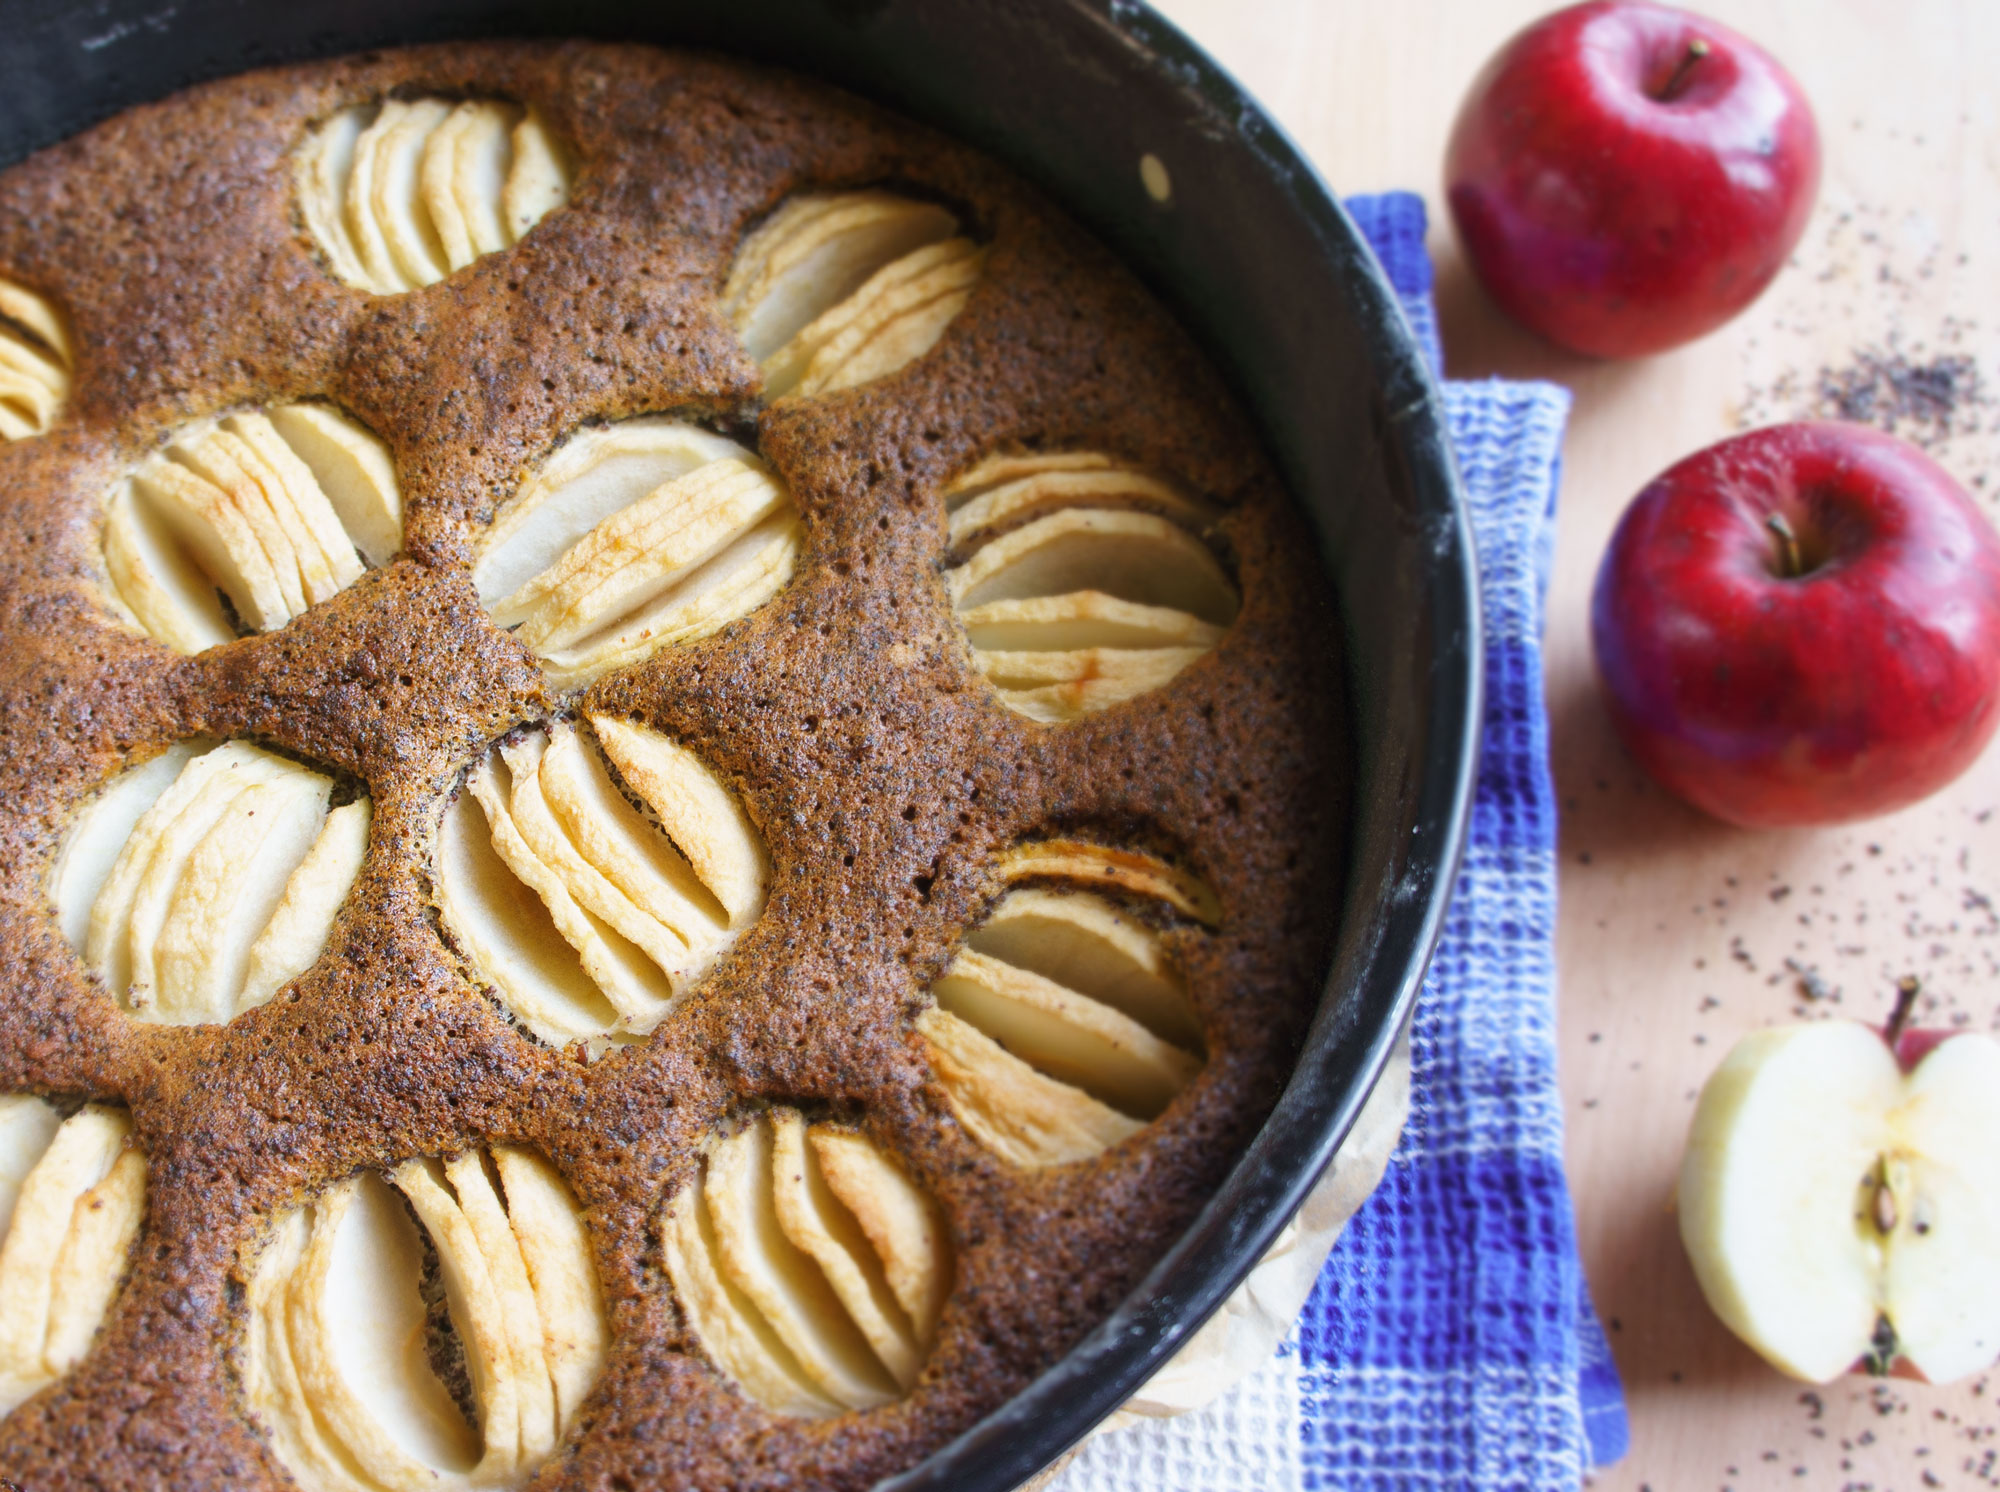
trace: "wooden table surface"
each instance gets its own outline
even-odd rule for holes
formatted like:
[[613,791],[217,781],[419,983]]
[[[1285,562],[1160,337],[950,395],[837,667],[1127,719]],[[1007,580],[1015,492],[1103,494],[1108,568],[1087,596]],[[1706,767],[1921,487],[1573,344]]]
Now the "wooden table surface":
[[[1276,114],[1339,192],[1411,188],[1427,195],[1449,375],[1554,378],[1574,391],[1547,636],[1547,687],[1562,815],[1558,965],[1568,1161],[1588,1275],[1623,1373],[1633,1418],[1633,1452],[1593,1486],[1671,1492],[1788,1487],[1878,1492],[2000,1486],[2000,1375],[1948,1388],[1851,1378],[1812,1393],[1763,1365],[1706,1311],[1679,1243],[1670,1200],[1692,1103],[1705,1076],[1745,1030],[1827,1012],[1879,1020],[1901,974],[1922,978],[1932,1023],[2000,1025],[2000,747],[1939,797],[1892,817],[1837,831],[1748,833],[1711,822],[1650,786],[1612,738],[1592,674],[1585,619],[1594,569],[1619,512],[1647,479],[1681,456],[1745,426],[1857,406],[1884,354],[1921,366],[1943,358],[1961,396],[1953,416],[1901,427],[1998,507],[2000,373],[1984,346],[2000,321],[2000,4],[1989,0],[1711,0],[1701,8],[1761,41],[1801,79],[1818,113],[1827,161],[1819,205],[1793,267],[1737,322],[1693,346],[1647,361],[1597,365],[1564,356],[1504,321],[1467,276],[1442,209],[1438,177],[1456,103],[1483,60],[1522,23],[1553,5],[1529,0],[1156,0]],[[1801,970],[1828,990],[1809,1000]]]

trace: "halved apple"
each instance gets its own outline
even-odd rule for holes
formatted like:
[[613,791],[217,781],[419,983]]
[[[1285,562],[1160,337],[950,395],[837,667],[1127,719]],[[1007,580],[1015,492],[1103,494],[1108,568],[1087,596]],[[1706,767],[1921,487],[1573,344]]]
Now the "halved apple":
[[0,279],[0,442],[24,439],[47,430],[70,390],[72,357],[68,334],[60,316],[46,298],[6,279]]
[[956,219],[943,208],[881,191],[803,195],[786,203],[743,241],[723,292],[722,303],[746,349],[764,371],[766,397],[809,396],[855,386],[893,373],[930,349],[965,305],[983,270],[984,251],[957,233]]
[[509,247],[566,200],[574,173],[566,149],[533,110],[491,99],[466,100],[455,105],[436,99],[392,99],[342,110],[310,131],[295,157],[294,184],[306,226],[338,279],[380,295],[397,294],[437,282],[483,255]]
[[1985,1369],[2000,1356],[2000,1061],[2000,1043],[1981,1033],[1951,1035],[1906,1071],[1883,1033],[1858,1023],[1829,1021],[1759,1031],[1740,1042],[1705,1086],[1698,1105],[1681,1174],[1679,1200],[1682,1235],[1704,1293],[1724,1323],[1781,1370],[1809,1381],[1827,1381],[1859,1365],[1883,1373],[1900,1360],[1931,1382],[1945,1383]]
[[514,628],[558,683],[571,684],[643,658],[658,648],[707,636],[767,602],[792,577],[799,549],[800,525],[788,491],[759,459],[734,442],[679,421],[649,418],[586,430],[560,448],[497,517],[474,571],[475,586],[498,623]]
[[1238,593],[1205,537],[1220,519],[1220,510],[1201,498],[1093,452],[988,457],[945,489],[949,541],[954,563],[946,573],[947,588],[977,664],[1005,705],[1028,718],[1053,723],[1075,719],[1163,686],[1219,643],[1240,607]]
[[942,1223],[928,1197],[866,1136],[838,1124],[808,1124],[796,1110],[778,1107],[712,1137],[701,1175],[670,1201],[661,1229],[668,1272],[696,1334],[717,1364],[752,1397],[777,1414],[817,1417],[888,1403],[916,1384],[951,1276],[951,1254]]
[[597,744],[566,722],[505,742],[470,772],[465,793],[444,815],[437,870],[444,920],[473,965],[532,1032],[555,1045],[582,1039],[594,1049],[650,1033],[685,989],[761,911],[770,868],[760,837],[729,791],[691,752],[654,731],[611,717],[591,717]]
[[198,422],[181,430],[169,446],[140,464],[109,496],[101,546],[113,604],[144,632],[182,652],[196,652],[233,636],[216,595],[225,592],[240,619],[256,630],[271,630],[352,584],[364,570],[357,544],[377,564],[401,548],[401,501],[393,466],[381,441],[346,417],[321,405],[292,405]]
[[[1201,1024],[1158,930],[1081,885],[1146,897],[1184,915],[1219,921],[1214,893],[1189,873],[1147,856],[1070,839],[1018,845],[998,859],[1003,878],[1016,885],[966,937],[965,946],[929,991],[935,1005],[916,1021],[940,1086],[960,1121],[979,1142],[1012,1164],[1032,1168],[1086,1160],[1128,1137],[1159,1115],[1199,1074],[1204,1058]],[[1020,886],[1024,881],[1070,883],[1061,889]]]
[[50,888],[63,929],[122,1005],[143,1019],[183,1024],[220,1022],[269,998],[317,959],[362,863],[371,811],[365,798],[328,812],[333,781],[311,769],[245,742],[186,742],[115,779],[80,815],[58,859]]
[[[527,1482],[567,1430],[604,1361],[607,1323],[577,1202],[556,1172],[538,1154],[497,1145],[489,1151],[405,1162],[386,1180],[372,1172],[350,1177],[276,1219],[251,1271],[244,1381],[247,1403],[294,1477],[311,1492],[408,1492],[443,1486],[507,1488]],[[430,1268],[445,1298],[445,1322],[427,1311],[424,1293]],[[457,1392],[438,1376],[440,1361],[463,1369]]]
[[133,1142],[130,1118],[121,1110],[93,1103],[66,1118],[42,1098],[17,1093],[0,1097],[0,1264],[0,1415],[71,1369],[86,1353],[119,1288],[143,1211],[147,1161]]

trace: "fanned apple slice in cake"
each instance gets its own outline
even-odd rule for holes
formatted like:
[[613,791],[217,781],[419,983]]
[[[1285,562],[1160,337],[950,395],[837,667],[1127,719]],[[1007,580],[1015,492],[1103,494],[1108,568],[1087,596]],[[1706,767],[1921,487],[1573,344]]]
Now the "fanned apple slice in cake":
[[68,333],[60,315],[46,298],[0,276],[0,442],[20,440],[43,433],[50,427],[71,386],[72,353]]
[[250,1275],[244,1395],[281,1461],[307,1492],[436,1492],[441,1489],[513,1489],[530,1479],[571,1427],[605,1360],[608,1325],[580,1210],[563,1178],[533,1150],[504,1145],[352,1176],[277,1218]]
[[802,528],[788,490],[759,458],[737,443],[683,422],[651,416],[583,430],[561,447],[500,513],[483,544],[473,577],[480,598],[500,625],[512,628],[559,684],[572,684],[644,658],[660,647],[699,640],[763,605],[790,580],[797,564]]
[[534,110],[487,98],[457,103],[422,97],[346,108],[311,131],[295,157],[294,183],[304,223],[336,276],[352,286],[385,296],[436,283],[482,256],[507,249],[568,197],[573,174],[567,151]]
[[50,889],[64,933],[125,1009],[141,1020],[172,1024],[219,1023],[266,1001],[318,959],[366,854],[371,808],[366,797],[331,807],[335,783],[323,774],[247,742],[185,742],[115,779],[84,809],[58,857]]
[[1239,609],[1239,594],[1206,539],[1220,513],[1208,503],[1099,453],[992,457],[945,489],[951,565],[946,574],[947,589],[980,668],[1009,709],[1045,723],[1072,720],[1162,686],[1218,643]]
[[29,1094],[0,1095],[0,1415],[9,1412],[31,1395],[69,1371],[86,1353],[125,1276],[129,1252],[144,1211],[147,1165],[124,1110],[92,1103],[66,1118],[47,1101]]
[[959,232],[956,218],[943,207],[880,191],[798,195],[785,203],[742,242],[723,290],[722,306],[748,353],[764,371],[766,397],[809,397],[860,385],[892,374],[930,350],[967,303],[983,269],[985,251]]
[[654,1028],[689,985],[762,912],[770,871],[763,841],[727,787],[692,753],[662,734],[614,717],[592,715],[590,735],[565,722],[502,743],[476,765],[442,820],[435,877],[445,922],[473,970],[528,1029],[551,1045],[634,1041]]
[[1009,1163],[1030,1168],[1086,1160],[1139,1131],[1193,1081],[1205,1061],[1201,1028],[1180,973],[1157,930],[1088,887],[1111,889],[1211,925],[1220,918],[1213,892],[1188,874],[1146,856],[1073,841],[1049,841],[1022,846],[1000,858],[1000,871],[1011,887],[929,992],[935,1002],[916,1021],[937,1078],[956,1117],[975,1138]]
[[819,1417],[885,1404],[910,1390],[921,1372],[951,1280],[951,1251],[934,1204],[871,1140],[844,1125],[807,1123],[796,1110],[779,1108],[753,1118],[710,1144],[700,1176],[671,1199],[661,1225],[667,1270],[691,1325],[709,1355],[751,1398],[778,1414]]
[[100,543],[113,606],[143,632],[182,653],[194,653],[237,636],[221,597],[252,631],[271,631],[355,582],[367,564],[384,565],[402,546],[402,500],[393,463],[382,441],[348,417],[322,404],[294,404],[202,421],[181,430],[166,448],[143,461],[110,494]]

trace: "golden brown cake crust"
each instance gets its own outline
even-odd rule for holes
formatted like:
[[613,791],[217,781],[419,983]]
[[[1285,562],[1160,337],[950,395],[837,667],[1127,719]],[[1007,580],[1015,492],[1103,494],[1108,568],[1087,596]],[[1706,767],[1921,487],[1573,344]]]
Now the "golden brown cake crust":
[[[250,74],[132,111],[0,174],[0,271],[61,305],[76,339],[76,391],[50,434],[0,447],[0,702],[0,1088],[125,1101],[152,1159],[147,1213],[128,1284],[86,1361],[0,1426],[0,1472],[27,1488],[272,1488],[289,1482],[242,1408],[236,1380],[245,1271],[272,1213],[357,1168],[503,1141],[539,1145],[584,1202],[613,1324],[609,1363],[575,1433],[536,1487],[862,1487],[915,1461],[1022,1387],[1107,1312],[1196,1212],[1276,1099],[1314,1005],[1335,922],[1347,783],[1336,618],[1312,539],[1210,369],[1136,281],[1036,195],[985,159],[831,89],[707,56],[607,45],[444,46]],[[647,1042],[589,1065],[515,1030],[440,938],[428,872],[437,815],[470,761],[499,733],[585,701],[679,736],[733,785],[768,841],[776,868],[764,917]],[[1016,840],[1062,829],[1171,852],[1217,888],[1223,928],[1170,933],[1208,1032],[1209,1064],[1157,1125],[1091,1163],[1026,1174],[997,1163],[952,1120],[910,1025],[926,989],[995,894],[988,857]],[[943,1203],[959,1269],[936,1352],[912,1397],[871,1413],[808,1423],[768,1415],[708,1366],[664,1280],[656,1221],[716,1121],[755,1099],[799,1100],[854,1116]],[[60,936],[44,886],[76,809],[112,773],[193,734],[248,735],[355,775],[375,800],[368,860],[321,963],[272,1001],[218,1028],[142,1025],[122,1013]],[[773,603],[723,632],[562,696],[476,602],[468,569],[479,526],[577,423],[657,410],[714,421],[754,442],[794,491],[808,529],[798,577]],[[1217,498],[1245,606],[1223,644],[1160,690],[1065,727],[1038,726],[1002,709],[975,670],[944,593],[941,486],[985,454],[1011,447],[1107,449]],[[278,631],[182,659],[118,626],[102,602],[93,539],[111,481],[184,421],[236,406],[312,397],[340,404],[392,447],[408,503],[407,555]],[[295,217],[288,157],[311,121],[397,88],[531,102],[578,151],[573,198],[515,246],[414,294],[376,298],[334,280]],[[876,385],[770,409],[715,300],[740,235],[793,190],[883,183],[946,200],[992,248],[986,278],[933,353]]]

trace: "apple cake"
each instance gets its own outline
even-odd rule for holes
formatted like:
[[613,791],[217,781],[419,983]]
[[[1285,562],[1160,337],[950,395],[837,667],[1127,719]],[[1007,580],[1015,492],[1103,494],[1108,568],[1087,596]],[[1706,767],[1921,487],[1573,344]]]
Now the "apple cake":
[[1133,277],[1026,185],[981,156],[822,85],[709,56],[583,43],[450,45],[253,73],[127,112],[0,175],[0,945],[0,1475],[30,1489],[863,1488],[920,1460],[1021,1389],[1107,1314],[1195,1215],[1276,1101],[1316,1003],[1341,891],[1347,759],[1338,618],[1312,535],[1203,357]]

